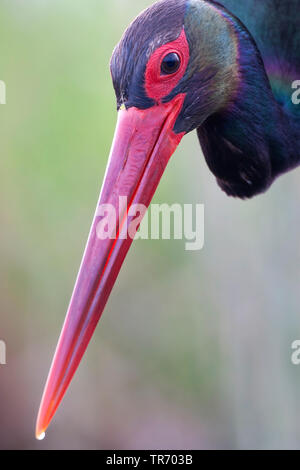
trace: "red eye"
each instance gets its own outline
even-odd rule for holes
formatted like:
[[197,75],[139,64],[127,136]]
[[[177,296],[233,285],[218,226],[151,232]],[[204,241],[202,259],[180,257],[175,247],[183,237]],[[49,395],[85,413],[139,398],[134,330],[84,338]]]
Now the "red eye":
[[184,29],[183,28],[180,36],[174,41],[164,45],[157,49],[152,55],[149,60],[146,68],[145,81],[145,88],[148,97],[158,102],[159,102],[165,97],[169,95],[183,77],[187,68],[190,56],[189,51],[189,47]]

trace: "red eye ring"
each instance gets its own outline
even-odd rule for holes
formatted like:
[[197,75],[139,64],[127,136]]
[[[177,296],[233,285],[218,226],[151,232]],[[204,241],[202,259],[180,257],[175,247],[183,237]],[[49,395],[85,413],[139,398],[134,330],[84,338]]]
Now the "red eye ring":
[[[145,81],[145,89],[148,97],[159,103],[165,97],[169,95],[183,77],[188,65],[190,56],[188,43],[185,32],[183,28],[179,37],[174,41],[158,48],[152,55],[149,60],[146,68]],[[180,65],[177,71],[171,74],[162,74],[161,69],[162,63],[166,56],[173,53],[176,54],[180,57]]]

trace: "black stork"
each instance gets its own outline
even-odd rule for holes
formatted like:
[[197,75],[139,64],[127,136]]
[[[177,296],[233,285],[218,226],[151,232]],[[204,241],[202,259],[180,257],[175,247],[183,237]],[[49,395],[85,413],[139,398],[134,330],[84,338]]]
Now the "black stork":
[[[131,237],[120,236],[131,219],[130,206],[138,203],[148,207],[170,158],[185,134],[196,129],[205,158],[219,185],[228,195],[245,199],[250,198],[267,190],[277,177],[300,164],[300,105],[292,97],[300,77],[300,0],[222,0],[161,0],[143,12],[128,28],[113,53],[111,61],[111,72],[117,99],[118,122],[102,190],[78,277],[46,385],[39,412],[36,430],[37,437],[42,438],[60,403],[86,349],[102,313],[132,241]],[[97,234],[97,226],[100,220],[98,207],[109,203],[117,208],[120,195],[128,198],[128,207],[118,208],[114,237],[100,240]]]

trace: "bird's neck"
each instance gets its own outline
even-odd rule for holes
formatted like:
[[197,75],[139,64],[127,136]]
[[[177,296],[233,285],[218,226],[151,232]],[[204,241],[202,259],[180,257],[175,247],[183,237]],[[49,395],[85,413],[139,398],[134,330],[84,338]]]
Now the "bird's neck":
[[219,184],[226,193],[233,196],[244,198],[248,198],[265,191],[279,175],[288,171],[300,164],[300,153],[297,135],[300,128],[299,121],[295,121],[294,116],[276,101],[260,54],[253,40],[247,30],[237,21],[233,19],[236,30],[239,54],[238,58],[239,76],[239,83],[226,107],[209,117],[198,130],[199,139],[209,166],[217,178]]

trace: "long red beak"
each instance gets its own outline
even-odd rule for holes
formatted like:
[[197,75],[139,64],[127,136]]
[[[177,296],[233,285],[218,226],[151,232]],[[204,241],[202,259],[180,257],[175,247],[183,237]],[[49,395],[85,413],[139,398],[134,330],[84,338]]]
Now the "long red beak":
[[[141,110],[134,108],[119,111],[118,122],[102,190],[81,266],[65,321],[57,347],[45,388],[37,420],[36,431],[37,439],[43,437],[66,391],[79,364],[97,325],[138,227],[132,228],[132,224],[137,216],[131,214],[130,210],[134,204],[141,204],[148,208],[168,162],[184,134],[174,134],[173,128],[184,101],[184,95],[179,95],[170,102],[155,106],[147,110]],[[130,236],[127,231],[127,227],[131,227]],[[115,210],[109,212],[109,208]]]

